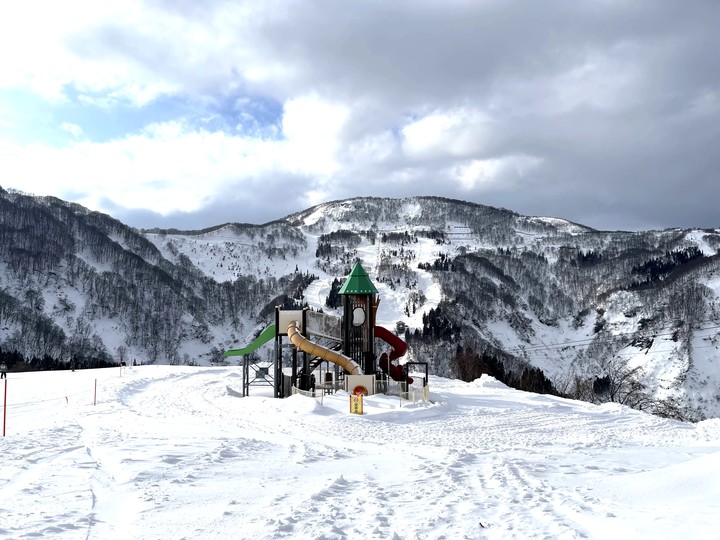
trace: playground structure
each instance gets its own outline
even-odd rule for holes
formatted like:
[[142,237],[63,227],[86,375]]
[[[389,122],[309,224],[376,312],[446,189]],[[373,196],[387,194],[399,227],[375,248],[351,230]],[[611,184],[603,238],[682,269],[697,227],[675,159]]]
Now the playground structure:
[[[342,314],[341,318],[304,309],[300,310],[286,310],[276,306],[274,323],[270,324],[246,347],[226,351],[225,356],[243,356],[243,396],[249,395],[250,386],[273,386],[275,398],[284,398],[298,391],[313,394],[320,388],[325,394],[342,389],[354,394],[370,395],[389,388],[389,378],[399,384],[405,393],[412,384],[419,385],[407,372],[410,365],[425,369],[420,381],[423,395],[427,393],[428,371],[426,362],[408,362],[403,365],[396,362],[407,353],[407,346],[402,339],[383,327],[374,325],[379,302],[378,291],[358,260],[339,292],[342,299]],[[259,362],[249,355],[274,338],[275,345],[273,362]],[[392,347],[389,353],[384,352],[377,358],[375,344],[377,338]],[[328,366],[318,382],[315,372],[324,362]]]

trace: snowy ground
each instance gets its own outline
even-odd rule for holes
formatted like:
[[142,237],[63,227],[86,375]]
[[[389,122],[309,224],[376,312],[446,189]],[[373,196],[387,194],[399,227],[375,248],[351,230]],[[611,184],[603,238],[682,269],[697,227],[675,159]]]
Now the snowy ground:
[[143,366],[133,368],[8,375],[6,433],[0,444],[0,538],[109,539],[299,538],[308,539],[426,539],[589,538],[708,539],[720,537],[720,419],[694,425],[665,420],[617,406],[598,406],[510,390],[488,377],[469,384],[432,377],[430,403],[413,405],[385,395],[366,398],[364,416],[349,414],[349,396],[343,393],[324,397],[322,403],[299,395],[282,401],[269,398],[269,388],[252,388],[250,397],[242,398],[240,369]]

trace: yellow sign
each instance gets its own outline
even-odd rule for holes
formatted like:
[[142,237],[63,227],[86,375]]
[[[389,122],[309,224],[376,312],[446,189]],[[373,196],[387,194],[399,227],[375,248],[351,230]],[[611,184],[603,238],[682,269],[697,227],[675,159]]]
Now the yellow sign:
[[354,414],[358,414],[363,415],[363,395],[350,395],[350,413]]

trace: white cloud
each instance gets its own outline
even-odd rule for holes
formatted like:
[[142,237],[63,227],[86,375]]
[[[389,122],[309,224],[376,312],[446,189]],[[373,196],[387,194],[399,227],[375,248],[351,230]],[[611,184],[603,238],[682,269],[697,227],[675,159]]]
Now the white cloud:
[[68,48],[68,38],[83,32],[86,28],[109,21],[128,21],[128,14],[133,12],[133,0],[128,1],[125,9],[120,9],[120,4],[111,2],[101,5],[96,2],[76,0],[61,3],[29,0],[22,2],[12,2],[3,8],[4,13],[0,20],[0,49],[12,53],[0,55],[0,87],[22,87],[27,88],[51,101],[65,100],[64,87],[69,84],[88,85],[95,88],[108,86],[108,78],[119,79],[128,74],[114,61],[89,61],[81,59]]
[[[348,113],[343,107],[327,103],[314,96],[293,99],[286,104],[282,121],[283,137],[278,139],[234,135],[190,126],[184,120],[150,124],[138,133],[107,142],[82,141],[60,148],[39,144],[24,146],[5,143],[0,149],[0,157],[5,175],[31,193],[50,193],[60,197],[72,195],[72,199],[94,209],[108,211],[103,200],[123,207],[145,209],[164,215],[175,212],[194,212],[212,201],[220,199],[225,190],[262,183],[270,190],[275,177],[284,179],[289,174],[298,175],[321,187],[324,180],[340,166],[335,157],[340,135]],[[80,126],[65,122],[61,128],[76,136],[83,134]]]
[[342,130],[350,114],[346,107],[325,101],[314,95],[293,98],[285,103],[281,129],[286,140],[284,159],[286,168],[294,172],[311,175],[328,175],[340,168],[335,155],[338,149]]
[[470,191],[480,188],[496,187],[507,188],[527,175],[530,170],[540,164],[543,160],[530,156],[518,155],[498,158],[484,159],[473,159],[455,166],[450,175],[457,179],[464,190]]
[[253,51],[243,42],[244,28],[251,22],[247,17],[253,12],[239,4],[222,7],[208,5],[208,18],[192,17],[166,9],[156,3],[139,0],[96,2],[89,0],[70,0],[61,3],[36,0],[10,3],[0,18],[0,49],[13,53],[0,55],[0,87],[25,88],[53,102],[67,100],[69,88],[78,92],[82,101],[108,107],[121,99],[142,107],[160,96],[189,92],[203,94],[210,86],[215,91],[231,88],[234,66],[248,63]]
[[[253,152],[253,142],[227,136],[222,134],[199,131],[187,131],[174,124],[168,126],[156,125],[141,134],[105,143],[81,142],[62,148],[34,145],[23,147],[5,146],[0,156],[7,175],[29,192],[54,194],[61,197],[71,195],[73,199],[94,209],[107,211],[103,201],[108,200],[123,207],[147,209],[164,215],[176,211],[192,212],[202,207],[203,203],[217,197],[224,183],[254,167],[255,171],[270,166],[262,161],[261,153]],[[241,162],[239,156],[250,153],[255,155],[247,162]]]
[[387,161],[397,157],[400,144],[398,140],[391,131],[387,130],[379,133],[372,133],[367,135],[359,140],[349,143],[346,147],[345,157],[348,165],[352,164],[358,167],[367,167],[372,164],[382,164]]
[[435,111],[405,125],[402,129],[403,141],[402,145],[404,153],[412,159],[431,159],[444,156],[464,157],[482,150],[483,146],[487,140],[487,125],[489,120],[485,114],[478,110],[461,108],[443,111]]
[[60,126],[61,130],[65,131],[69,133],[74,137],[80,137],[83,133],[83,129],[78,125],[73,123],[67,122],[63,122]]
[[493,182],[504,164],[501,159],[487,159],[485,160],[471,160],[469,163],[461,165],[456,168],[456,176],[460,182],[463,188],[469,191],[473,189],[480,184],[488,184]]

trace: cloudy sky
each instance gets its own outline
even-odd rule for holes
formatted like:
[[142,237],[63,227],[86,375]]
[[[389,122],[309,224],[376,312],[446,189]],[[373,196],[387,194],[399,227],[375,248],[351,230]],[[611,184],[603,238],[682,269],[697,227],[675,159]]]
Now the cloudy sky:
[[262,223],[325,201],[357,196],[439,195],[507,208],[523,214],[561,217],[601,229],[643,229],[679,226],[720,227],[720,1],[596,0],[526,2],[509,0],[252,0],[65,0],[4,1],[0,13],[0,186],[40,195],[54,195],[108,213],[135,227],[199,228],[229,221]]

